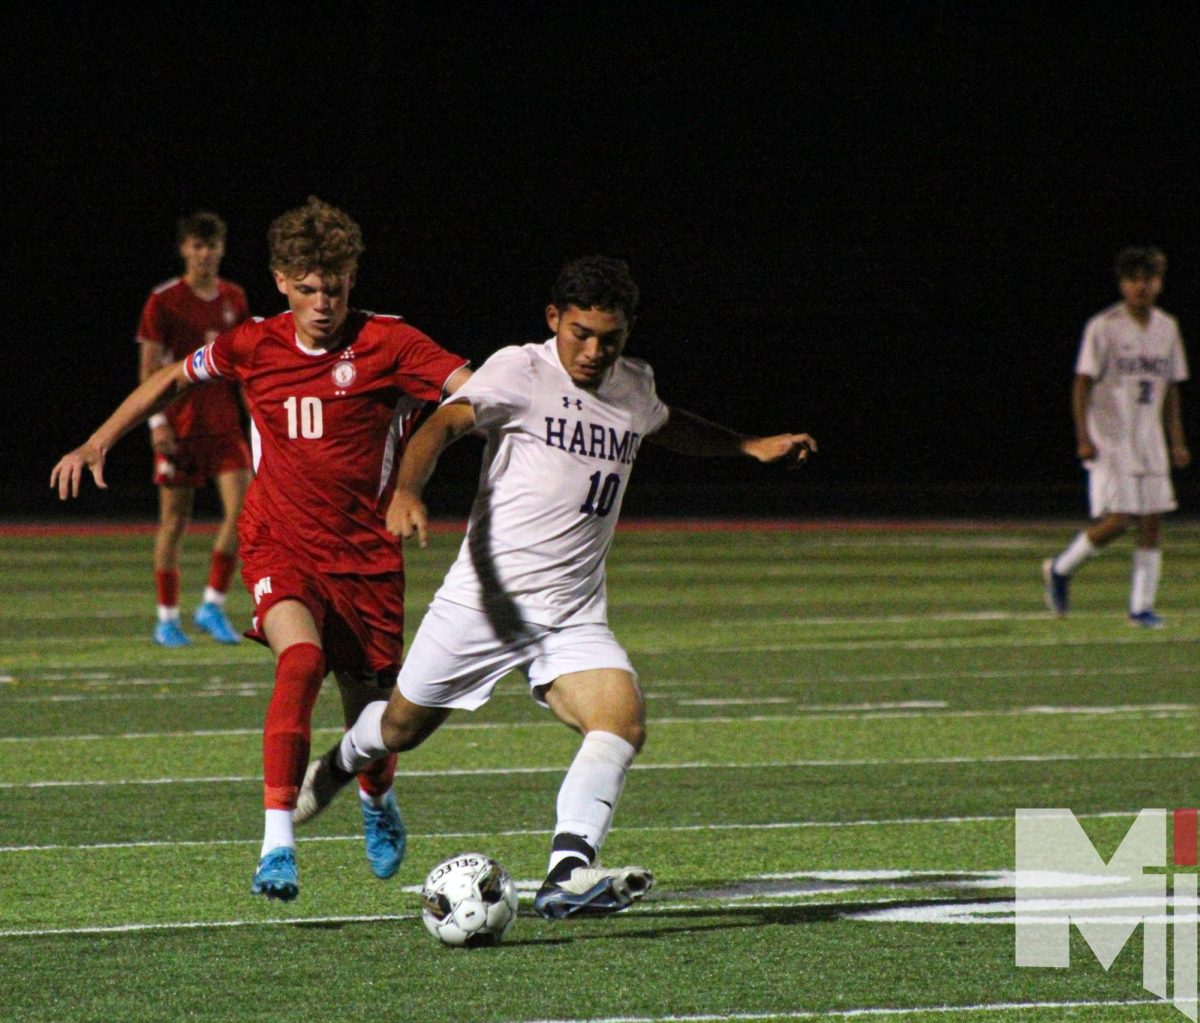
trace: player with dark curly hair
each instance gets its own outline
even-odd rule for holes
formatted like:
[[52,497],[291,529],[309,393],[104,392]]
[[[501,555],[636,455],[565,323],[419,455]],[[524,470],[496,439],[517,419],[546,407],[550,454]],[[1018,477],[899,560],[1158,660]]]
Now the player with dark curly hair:
[[468,433],[482,432],[487,438],[480,483],[463,546],[423,620],[389,701],[370,704],[341,742],[310,766],[297,806],[298,823],[316,815],[364,764],[419,745],[457,709],[475,709],[488,701],[498,680],[514,669],[526,675],[532,697],[583,739],[558,793],[556,825],[545,882],[535,897],[534,908],[546,918],[619,911],[647,893],[653,880],[645,867],[605,868],[598,860],[625,777],[645,738],[644,702],[631,661],[608,627],[605,564],[624,494],[643,439],[683,453],[750,457],[761,462],[802,463],[816,445],[806,433],[751,438],[666,405],[657,396],[653,371],[644,361],[622,355],[637,311],[638,290],[624,261],[589,256],[566,265],[554,286],[545,317],[553,335],[546,342],[502,348],[416,432],[404,458],[387,521],[392,532],[425,541],[427,512],[420,496],[442,450]]

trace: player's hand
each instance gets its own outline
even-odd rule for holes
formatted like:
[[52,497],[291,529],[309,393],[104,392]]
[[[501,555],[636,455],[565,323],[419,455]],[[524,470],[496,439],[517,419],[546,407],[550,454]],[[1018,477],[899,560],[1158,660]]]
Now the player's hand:
[[105,457],[105,450],[89,443],[81,446],[63,457],[52,470],[50,478],[51,489],[57,487],[60,500],[77,497],[79,492],[80,483],[85,469],[90,470],[98,488],[107,489],[103,476],[103,468]]
[[177,453],[176,438],[170,423],[154,427],[151,432],[152,451],[156,454],[172,457]]
[[1095,446],[1089,439],[1079,443],[1077,447],[1077,457],[1082,461],[1089,461],[1095,459],[1097,455],[1097,451]]
[[1191,457],[1189,449],[1184,445],[1183,444],[1170,446],[1170,458],[1173,468],[1178,469],[1185,469],[1191,462]]
[[420,547],[424,549],[427,545],[428,526],[426,506],[420,497],[408,491],[397,489],[389,505],[385,519],[385,526],[389,533],[401,539],[410,539],[415,533]]
[[789,468],[796,468],[806,462],[811,454],[817,452],[817,443],[809,434],[782,434],[768,437],[748,438],[742,445],[743,452],[763,463],[785,462]]

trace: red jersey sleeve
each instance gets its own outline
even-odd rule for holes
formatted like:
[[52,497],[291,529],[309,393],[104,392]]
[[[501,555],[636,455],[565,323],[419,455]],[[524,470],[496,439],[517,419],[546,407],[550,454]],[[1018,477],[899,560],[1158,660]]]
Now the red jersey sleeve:
[[143,308],[137,329],[136,338],[137,342],[149,342],[165,346],[166,341],[161,318],[162,303],[158,293],[151,293]]
[[242,380],[250,364],[253,347],[254,328],[258,325],[256,321],[248,321],[220,336],[210,343],[199,348],[185,360],[185,374],[193,383],[202,383],[217,379]]
[[236,323],[241,323],[249,318],[249,312],[248,303],[244,289],[237,285],[232,285],[233,294],[232,299],[232,303],[235,311]]
[[396,380],[399,387],[408,394],[422,401],[440,401],[445,382],[455,371],[467,365],[467,360],[448,352],[421,331],[406,325],[397,325],[396,329],[400,336],[396,357]]

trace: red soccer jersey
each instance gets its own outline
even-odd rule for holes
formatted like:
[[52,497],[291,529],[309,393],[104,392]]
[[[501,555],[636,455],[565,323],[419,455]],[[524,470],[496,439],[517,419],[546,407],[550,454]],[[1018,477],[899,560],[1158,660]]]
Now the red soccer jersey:
[[325,572],[376,573],[396,571],[402,567],[400,543],[385,530],[384,518],[408,431],[423,402],[439,400],[446,380],[466,363],[397,317],[351,311],[343,328],[344,344],[332,351],[304,349],[297,340],[290,311],[264,321],[249,321],[196,352],[186,365],[187,376],[197,382],[223,378],[241,383],[254,425],[255,474],[238,528],[245,548],[270,543],[298,553]]
[[[175,278],[155,287],[145,304],[137,331],[137,341],[161,345],[165,351],[165,364],[177,361],[245,320],[249,314],[244,290],[234,283],[218,279],[218,295],[209,301],[199,297],[182,278]],[[208,436],[241,432],[242,424],[240,405],[235,387],[227,382],[216,386],[192,390],[170,406],[166,413],[177,437]]]

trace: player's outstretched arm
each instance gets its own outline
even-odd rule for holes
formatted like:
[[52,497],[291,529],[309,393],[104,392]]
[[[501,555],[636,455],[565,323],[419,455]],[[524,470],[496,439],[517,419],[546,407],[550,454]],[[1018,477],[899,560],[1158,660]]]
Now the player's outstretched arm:
[[416,534],[420,547],[425,548],[427,541],[427,510],[421,495],[436,466],[437,460],[446,447],[473,429],[475,425],[474,410],[468,402],[460,401],[444,405],[437,409],[416,432],[407,446],[397,473],[396,487],[385,517],[385,527],[393,535],[405,540]]
[[817,449],[816,440],[806,433],[787,433],[763,437],[749,437],[678,408],[671,408],[667,423],[657,432],[646,439],[682,454],[702,456],[747,456],[764,463],[783,462],[793,467],[803,464]]
[[[173,457],[178,450],[173,429],[165,415],[151,416],[149,420],[151,448],[156,454]],[[164,365],[166,349],[164,345],[141,338],[139,342],[139,383],[147,380]]]
[[64,456],[53,468],[50,477],[50,486],[57,489],[61,500],[78,496],[80,484],[85,470],[90,471],[98,487],[106,488],[103,473],[104,460],[108,452],[123,435],[150,416],[166,407],[180,393],[192,384],[184,372],[184,359],[154,373],[133,391],[83,445]]

